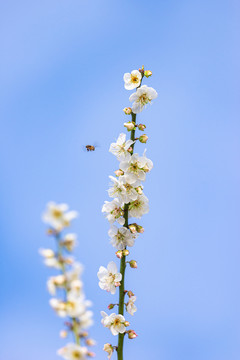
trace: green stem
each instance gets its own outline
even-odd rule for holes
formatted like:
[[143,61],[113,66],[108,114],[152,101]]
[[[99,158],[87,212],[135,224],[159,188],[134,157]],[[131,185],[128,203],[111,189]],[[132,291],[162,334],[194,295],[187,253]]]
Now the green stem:
[[77,323],[75,318],[73,318],[73,331],[75,339],[77,345],[80,345],[80,339],[79,335],[77,331]]
[[[120,268],[120,272],[122,276],[121,284],[119,288],[119,314],[124,315],[124,306],[125,288],[125,284],[124,286],[125,281],[125,277],[126,259],[126,255],[121,258]],[[118,349],[117,347],[118,360],[123,360],[123,351],[124,335],[126,334],[120,334],[119,332],[118,339]],[[128,214],[129,204],[125,204],[124,207],[124,217],[125,221],[124,226],[128,228]],[[135,137],[135,129],[131,131],[131,140],[134,141]],[[132,122],[136,124],[136,114],[132,113]],[[131,154],[133,154],[134,146],[134,144],[132,144],[132,150]]]
[[[77,330],[77,322],[75,318],[71,318],[72,322],[72,332],[73,332],[76,344],[80,345],[80,337]],[[58,233],[56,234],[57,250],[57,254],[58,258],[62,257],[62,247],[60,243],[60,233]],[[62,261],[61,266],[61,272],[64,276],[66,272],[66,268],[64,263]],[[67,286],[67,284],[66,283],[64,287],[65,291],[65,300],[66,302],[68,292],[69,290]]]

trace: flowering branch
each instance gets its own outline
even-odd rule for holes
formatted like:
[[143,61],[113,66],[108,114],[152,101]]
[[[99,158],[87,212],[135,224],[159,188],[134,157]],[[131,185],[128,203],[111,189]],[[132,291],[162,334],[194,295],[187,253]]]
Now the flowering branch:
[[[108,316],[105,312],[101,312],[103,317],[102,322],[103,326],[109,328],[113,335],[118,335],[118,346],[114,346],[108,343],[104,345],[104,349],[108,354],[108,358],[110,359],[114,350],[117,351],[118,360],[123,360],[123,349],[124,337],[127,333],[129,339],[134,339],[137,335],[134,330],[125,330],[131,324],[125,320],[124,313],[124,305],[128,313],[132,315],[137,309],[135,305],[136,298],[132,291],[125,291],[125,275],[126,265],[129,264],[131,268],[137,268],[136,260],[126,261],[126,258],[129,254],[127,247],[133,247],[138,234],[145,232],[143,227],[135,223],[129,225],[129,217],[141,218],[149,210],[147,197],[143,194],[141,182],[145,181],[146,175],[153,167],[152,161],[145,156],[146,149],[142,157],[134,153],[134,147],[137,140],[142,143],[146,143],[148,139],[147,135],[145,134],[135,138],[135,132],[137,128],[141,131],[145,130],[146,126],[142,124],[136,124],[136,115],[142,111],[147,104],[157,97],[157,93],[154,89],[142,84],[143,76],[148,77],[153,74],[149,71],[144,71],[144,66],[140,69],[124,74],[125,89],[129,90],[136,89],[136,92],[131,95],[129,100],[133,102],[132,108],[129,107],[124,109],[126,116],[131,114],[132,120],[123,125],[131,132],[130,139],[126,141],[126,134],[122,133],[120,134],[116,143],[112,143],[109,150],[115,155],[120,162],[119,169],[115,171],[116,178],[109,176],[113,184],[108,191],[109,196],[114,198],[111,202],[105,201],[102,209],[111,225],[111,227],[108,233],[111,239],[111,244],[117,248],[116,256],[121,259],[120,266],[120,271],[118,274],[116,264],[112,262],[108,264],[107,269],[101,266],[98,273],[99,283],[100,288],[115,294],[117,286],[119,289],[119,302],[118,314],[113,313]],[[110,311],[116,304],[111,304],[108,307]],[[112,224],[116,221],[121,227]],[[128,296],[128,301],[124,300],[126,295]]]
[[87,309],[92,303],[86,300],[83,290],[83,284],[80,278],[83,268],[81,264],[77,262],[69,255],[73,250],[77,243],[76,234],[70,233],[63,235],[62,232],[66,227],[70,226],[72,220],[77,217],[77,212],[73,211],[68,211],[68,206],[65,204],[56,204],[52,202],[47,204],[47,208],[43,215],[43,221],[49,225],[47,233],[55,238],[56,246],[56,251],[49,249],[40,249],[40,253],[44,258],[45,265],[59,270],[59,274],[49,278],[47,284],[48,290],[52,296],[56,296],[57,293],[62,292],[62,298],[54,297],[50,299],[50,304],[59,317],[67,318],[68,321],[65,322],[66,330],[62,330],[59,335],[63,338],[67,338],[68,334],[72,334],[74,342],[69,343],[64,347],[58,350],[58,354],[67,360],[86,359],[86,356],[93,357],[94,353],[88,350],[87,346],[82,346],[83,340],[86,345],[91,346],[95,344],[94,340],[89,338],[86,329],[92,325],[92,312]]

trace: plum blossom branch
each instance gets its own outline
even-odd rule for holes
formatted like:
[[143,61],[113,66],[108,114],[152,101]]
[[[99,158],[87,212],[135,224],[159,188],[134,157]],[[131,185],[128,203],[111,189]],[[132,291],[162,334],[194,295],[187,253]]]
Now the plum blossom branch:
[[[153,74],[150,70],[144,71],[144,66],[140,69],[124,74],[124,85],[125,89],[130,90],[136,89],[135,93],[130,96],[129,100],[133,102],[132,107],[127,107],[123,110],[126,115],[131,115],[131,121],[125,122],[124,126],[130,133],[130,139],[127,141],[125,133],[121,133],[116,142],[111,144],[109,151],[114,154],[119,162],[119,169],[115,171],[116,177],[110,176],[111,184],[107,194],[114,200],[110,201],[105,201],[102,210],[111,225],[109,232],[110,242],[117,250],[116,255],[120,260],[120,270],[118,274],[117,270],[117,266],[114,262],[110,262],[106,268],[102,266],[99,269],[98,275],[100,288],[114,294],[116,293],[116,288],[119,287],[119,300],[118,304],[109,304],[108,309],[110,310],[118,305],[118,314],[112,312],[109,316],[102,310],[102,323],[104,327],[109,328],[111,332],[114,336],[118,335],[118,345],[114,346],[109,343],[105,344],[103,350],[107,352],[109,360],[115,350],[117,352],[118,360],[123,360],[123,347],[124,337],[127,333],[129,339],[134,339],[137,335],[134,330],[126,330],[130,323],[124,318],[124,307],[130,315],[134,315],[137,309],[135,303],[136,297],[131,290],[125,291],[125,273],[127,264],[134,269],[138,268],[135,260],[126,261],[126,258],[130,253],[127,247],[133,247],[138,236],[144,232],[144,228],[136,223],[129,224],[129,218],[140,218],[149,211],[148,198],[144,195],[142,182],[146,180],[146,175],[153,167],[152,161],[146,157],[146,149],[142,156],[133,152],[137,141],[141,143],[146,143],[149,137],[145,134],[136,137],[135,133],[137,129],[143,132],[146,128],[145,124],[136,124],[137,114],[143,111],[147,104],[151,103],[157,96],[157,92],[152,88],[141,84],[144,76],[147,78]],[[113,224],[118,222],[118,226]]]
[[56,250],[48,249],[40,249],[39,252],[43,256],[45,265],[57,269],[59,273],[49,278],[47,282],[47,287],[49,292],[53,297],[49,300],[50,305],[59,317],[66,318],[65,324],[66,328],[59,333],[63,339],[72,334],[72,339],[75,341],[69,343],[57,352],[60,356],[67,360],[85,359],[94,356],[94,353],[88,350],[87,346],[91,346],[95,344],[94,340],[88,337],[87,329],[92,325],[92,312],[87,309],[91,306],[91,302],[85,299],[85,295],[83,289],[83,283],[81,279],[81,275],[83,271],[83,267],[79,262],[75,261],[71,254],[77,244],[77,238],[76,234],[72,233],[63,234],[63,230],[70,225],[72,220],[77,217],[77,211],[68,211],[68,204],[56,204],[53,202],[49,202],[45,211],[41,219],[48,225],[47,233],[55,239]]

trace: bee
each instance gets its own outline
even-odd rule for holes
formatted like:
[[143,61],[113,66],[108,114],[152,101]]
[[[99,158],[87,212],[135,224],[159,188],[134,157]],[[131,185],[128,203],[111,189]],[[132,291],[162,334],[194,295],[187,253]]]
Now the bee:
[[85,147],[87,151],[95,151],[96,147],[93,145],[86,145]]

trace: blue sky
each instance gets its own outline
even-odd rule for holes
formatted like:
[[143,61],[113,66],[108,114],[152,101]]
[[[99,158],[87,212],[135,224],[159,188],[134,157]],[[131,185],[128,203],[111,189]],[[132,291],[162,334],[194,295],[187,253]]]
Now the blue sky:
[[[154,73],[147,83],[158,91],[159,96],[152,106],[140,114],[139,120],[147,125],[148,143],[148,156],[154,161],[154,167],[145,184],[145,191],[150,201],[150,212],[142,220],[145,232],[131,252],[139,265],[138,270],[127,272],[127,286],[137,294],[138,311],[131,320],[131,326],[140,336],[134,341],[126,341],[126,359],[179,360],[239,360],[240,354],[239,218],[240,214],[239,123],[239,5],[237,1],[116,1],[44,0],[40,2],[11,0],[0,4],[0,108],[1,118],[0,144],[1,188],[0,217],[2,290],[1,303],[2,342],[0,357],[7,360],[58,359],[55,351],[65,343],[57,336],[62,324],[49,307],[45,282],[51,272],[42,265],[37,248],[51,246],[40,217],[47,201],[66,202],[80,214],[72,228],[78,233],[80,245],[75,254],[85,266],[84,280],[87,297],[94,301],[95,325],[91,332],[98,343],[96,350],[98,360],[107,357],[101,350],[104,342],[116,340],[100,323],[100,313],[114,298],[98,289],[96,273],[99,267],[114,259],[114,252],[107,237],[108,225],[101,213],[102,202],[107,199],[108,177],[117,167],[116,159],[108,152],[109,145],[123,129],[122,125],[126,118],[121,108],[129,105],[129,92],[123,88],[122,74],[144,65]],[[101,146],[92,154],[82,151],[83,144],[95,142]],[[145,147],[138,145],[137,149],[140,153]]]

